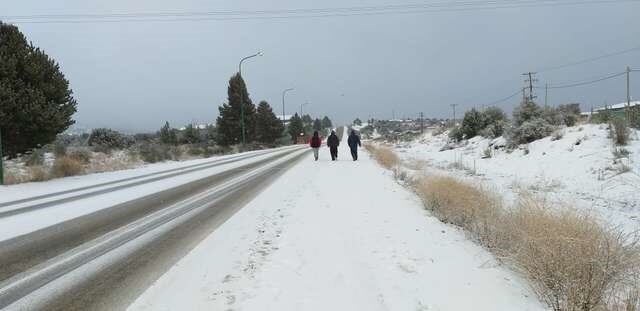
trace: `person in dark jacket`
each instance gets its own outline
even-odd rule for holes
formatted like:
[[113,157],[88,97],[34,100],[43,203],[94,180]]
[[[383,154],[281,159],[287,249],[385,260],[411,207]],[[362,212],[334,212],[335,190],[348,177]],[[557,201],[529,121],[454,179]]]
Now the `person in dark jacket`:
[[339,139],[338,138],[335,132],[335,131],[332,130],[330,135],[327,139],[327,146],[329,147],[331,155],[332,161],[333,161],[337,160],[338,154]]
[[348,145],[349,145],[353,161],[357,161],[358,158],[357,149],[361,144],[360,137],[356,134],[355,130],[352,130],[351,133],[348,138]]
[[322,141],[319,135],[318,131],[314,131],[313,135],[310,140],[310,146],[313,150],[315,161],[318,161],[319,155],[319,148],[321,147]]

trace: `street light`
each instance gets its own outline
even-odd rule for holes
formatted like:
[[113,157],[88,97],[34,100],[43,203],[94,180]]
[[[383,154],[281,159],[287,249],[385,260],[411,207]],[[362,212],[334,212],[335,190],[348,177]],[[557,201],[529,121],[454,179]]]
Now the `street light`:
[[306,102],[305,103],[300,105],[300,112],[301,112],[300,116],[302,117],[303,113],[303,106],[309,105],[311,103]]
[[290,91],[292,91],[295,89],[293,88],[288,88],[284,90],[283,89],[282,96],[282,117],[283,127],[285,127],[285,94]]
[[[243,93],[244,92],[240,91],[240,107],[241,121],[242,141],[242,145],[246,144],[245,131],[244,112]],[[239,63],[239,75],[242,80],[242,64],[245,60],[258,56],[262,56],[263,54],[260,50],[258,53],[242,58]],[[245,86],[246,88],[246,83]]]

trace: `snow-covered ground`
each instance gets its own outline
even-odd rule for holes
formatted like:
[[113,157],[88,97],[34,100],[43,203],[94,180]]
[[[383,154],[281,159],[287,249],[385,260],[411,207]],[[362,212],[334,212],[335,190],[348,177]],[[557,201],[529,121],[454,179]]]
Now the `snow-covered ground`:
[[[608,133],[606,125],[585,124],[564,128],[562,138],[555,140],[549,137],[531,143],[526,147],[509,152],[502,148],[494,148],[505,142],[502,138],[491,140],[480,137],[476,137],[456,148],[450,150],[440,151],[447,143],[447,132],[434,136],[429,133],[414,142],[395,145],[397,152],[410,166],[433,173],[449,174],[491,187],[500,193],[509,201],[513,202],[523,190],[545,197],[553,202],[596,212],[608,221],[621,226],[630,232],[640,229],[640,144],[638,138],[638,131],[632,130],[630,144],[623,148],[630,152],[629,156],[616,160],[613,154],[614,147]],[[486,158],[485,151],[491,145],[491,158]]]
[[429,216],[416,196],[395,182],[392,176],[363,153],[359,162],[352,162],[348,153],[345,136],[340,151],[340,162],[330,162],[327,148],[322,148],[320,161],[316,162],[309,156],[287,172],[209,236],[159,279],[129,307],[133,310],[438,310],[546,310],[520,278],[497,264],[488,252],[466,239],[464,233]]

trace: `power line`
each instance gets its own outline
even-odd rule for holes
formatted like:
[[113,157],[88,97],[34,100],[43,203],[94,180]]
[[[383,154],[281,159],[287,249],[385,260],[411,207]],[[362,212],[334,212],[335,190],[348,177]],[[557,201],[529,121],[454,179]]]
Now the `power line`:
[[606,58],[623,54],[631,52],[640,50],[640,45],[635,47],[631,48],[610,53],[601,55],[594,57],[588,58],[578,61],[565,64],[552,67],[544,68],[537,72],[545,72],[552,71],[564,68],[582,64],[587,63]]
[[[587,81],[577,82],[561,85],[552,86],[548,86],[549,89],[555,89],[568,88],[592,84],[624,75],[628,72],[624,71],[626,72],[622,72],[609,75],[592,80]],[[541,88],[539,87],[534,87],[537,88]]]
[[470,11],[534,7],[548,7],[599,4],[638,3],[640,0],[575,0],[571,1],[551,0],[495,0],[491,1],[469,1],[445,2],[422,4],[374,6],[309,9],[252,10],[242,11],[212,11],[202,12],[198,11],[184,12],[141,12],[98,14],[57,14],[4,16],[0,19],[21,23],[45,24],[60,23],[150,22],[179,21],[221,21],[236,20],[310,18],[404,14],[459,11]]

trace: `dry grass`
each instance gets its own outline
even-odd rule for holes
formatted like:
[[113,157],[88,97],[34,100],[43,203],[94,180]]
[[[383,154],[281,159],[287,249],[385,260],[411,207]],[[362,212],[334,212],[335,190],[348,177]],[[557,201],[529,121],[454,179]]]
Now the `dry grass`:
[[500,240],[497,228],[503,213],[502,201],[496,194],[483,188],[471,185],[452,177],[444,176],[426,176],[414,182],[414,190],[423,201],[426,208],[430,210],[443,222],[450,223],[463,228],[484,245],[490,248],[498,247]]
[[[458,226],[502,260],[524,276],[540,299],[555,311],[640,311],[640,249],[637,235],[625,234],[622,230],[603,223],[594,215],[565,206],[553,205],[545,200],[524,194],[516,207],[506,208],[497,194],[480,186],[471,184],[453,177],[443,176],[423,176],[410,185],[423,201],[426,208],[442,221]],[[382,148],[368,147],[378,162],[387,163],[384,167],[394,167],[395,162],[384,162],[386,153]]]
[[82,163],[78,160],[69,156],[63,156],[56,159],[51,170],[52,176],[57,177],[63,177],[74,176],[82,174],[84,170]]
[[385,146],[378,146],[371,144],[365,144],[365,148],[373,157],[379,164],[388,169],[396,168],[400,164],[400,160],[396,153],[390,148]]
[[636,239],[616,229],[600,223],[593,215],[568,208],[549,208],[541,204],[537,200],[529,198],[524,200],[504,217],[501,228],[509,238],[501,250],[504,256],[525,276],[529,279],[532,287],[541,299],[554,310],[607,310],[607,303],[617,291],[637,262],[638,251]]

